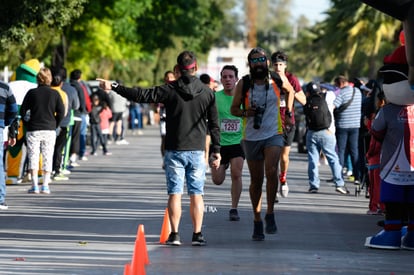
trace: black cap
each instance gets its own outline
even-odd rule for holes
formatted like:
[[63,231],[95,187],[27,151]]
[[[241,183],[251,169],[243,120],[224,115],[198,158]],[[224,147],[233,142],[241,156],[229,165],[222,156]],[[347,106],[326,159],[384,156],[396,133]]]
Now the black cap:
[[317,94],[321,92],[321,91],[319,83],[315,82],[309,82],[306,86],[306,92],[310,94]]

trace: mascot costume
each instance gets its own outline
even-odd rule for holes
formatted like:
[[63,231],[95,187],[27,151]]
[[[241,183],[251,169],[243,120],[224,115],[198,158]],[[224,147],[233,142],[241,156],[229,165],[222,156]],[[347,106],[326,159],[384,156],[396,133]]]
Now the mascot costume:
[[[16,70],[9,85],[16,99],[16,102],[19,108],[22,103],[25,96],[28,91],[29,90],[37,87],[36,77],[41,67],[40,62],[36,59],[31,59],[20,65]],[[24,165],[26,156],[24,148],[24,141],[25,133],[22,122],[20,122],[17,138],[16,145],[8,148],[6,159],[7,174],[6,181],[7,185],[19,183],[23,180],[24,174]]]
[[388,103],[379,111],[372,124],[372,136],[382,142],[381,153],[381,169],[380,173],[381,181],[381,200],[385,205],[385,214],[384,229],[377,234],[366,238],[365,246],[370,248],[389,249],[401,249],[414,250],[414,0],[361,0],[365,3],[403,22],[404,36],[400,36],[401,45],[391,55],[384,57],[384,65],[380,68],[379,72],[383,82],[383,89]]

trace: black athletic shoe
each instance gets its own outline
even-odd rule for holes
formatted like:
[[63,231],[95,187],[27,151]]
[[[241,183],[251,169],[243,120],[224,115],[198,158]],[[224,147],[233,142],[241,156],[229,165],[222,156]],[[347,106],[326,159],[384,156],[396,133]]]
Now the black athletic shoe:
[[171,232],[167,241],[166,240],[166,245],[175,246],[179,246],[181,245],[180,236],[175,232]]
[[270,214],[266,214],[265,217],[266,226],[265,229],[266,234],[275,234],[277,231],[277,227],[275,221],[274,213]]
[[239,217],[237,209],[231,209],[229,212],[229,220],[232,221],[239,221],[240,219],[240,217]]
[[309,192],[310,193],[318,193],[318,188],[314,187],[312,187],[308,190]]
[[206,244],[206,242],[201,232],[197,233],[193,233],[192,240],[192,246],[205,246]]
[[254,221],[254,231],[252,237],[253,240],[256,241],[263,241],[265,238],[265,236],[263,232],[263,222],[261,221]]

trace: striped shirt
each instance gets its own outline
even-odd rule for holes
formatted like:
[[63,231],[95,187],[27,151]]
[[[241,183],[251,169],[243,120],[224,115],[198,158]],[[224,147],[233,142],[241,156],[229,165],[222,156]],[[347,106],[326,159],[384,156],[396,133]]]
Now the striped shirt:
[[4,128],[6,126],[10,125],[15,118],[17,114],[18,109],[15,98],[12,92],[9,87],[6,83],[0,81],[0,128]]
[[[340,113],[338,118],[335,121],[337,128],[360,128],[361,118],[362,95],[359,89],[355,87],[355,94],[352,102],[344,111]],[[339,93],[334,101],[335,108],[339,108],[342,105],[346,103],[352,98],[353,90],[354,88],[350,86],[346,86],[341,88]]]

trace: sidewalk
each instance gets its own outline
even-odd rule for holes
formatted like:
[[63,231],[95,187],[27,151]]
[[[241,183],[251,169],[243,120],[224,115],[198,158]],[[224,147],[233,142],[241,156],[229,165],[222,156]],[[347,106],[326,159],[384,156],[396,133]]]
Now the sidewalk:
[[[0,212],[0,274],[29,274],[33,275],[56,274],[108,275],[123,274],[124,265],[131,261],[138,225],[144,225],[150,264],[146,266],[146,274],[365,274],[414,274],[414,253],[410,251],[387,251],[364,248],[365,237],[372,235],[381,229],[375,224],[382,217],[366,215],[368,200],[363,195],[356,197],[350,184],[351,195],[344,196],[336,193],[331,183],[322,182],[319,194],[308,194],[306,154],[296,154],[296,148],[292,148],[288,180],[290,191],[288,198],[281,198],[276,208],[277,235],[267,235],[264,242],[252,242],[253,218],[248,192],[249,178],[246,164],[243,176],[244,187],[239,208],[240,222],[231,222],[227,219],[230,202],[230,180],[228,176],[223,186],[213,186],[208,174],[205,192],[205,211],[203,233],[207,241],[207,247],[191,247],[192,224],[189,215],[189,199],[187,195],[183,195],[183,212],[180,229],[183,246],[171,247],[160,245],[159,240],[167,199],[164,173],[161,167],[159,128],[155,126],[149,126],[144,131],[144,136],[127,136],[130,145],[108,145],[113,156],[88,156],[89,161],[80,161],[81,166],[76,168],[70,176],[70,180],[51,183],[51,195],[37,195],[27,194],[28,182],[7,187],[9,210]],[[321,165],[321,176],[322,180],[330,178],[329,168]],[[266,208],[265,199],[262,208]]]

